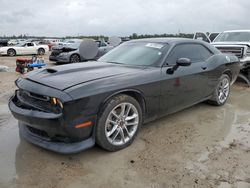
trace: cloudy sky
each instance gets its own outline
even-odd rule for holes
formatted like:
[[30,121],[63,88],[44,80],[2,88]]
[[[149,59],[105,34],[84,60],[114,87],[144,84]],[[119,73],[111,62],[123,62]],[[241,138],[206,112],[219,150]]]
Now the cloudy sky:
[[41,1],[37,0],[0,0],[0,35],[14,35],[25,34],[41,36],[91,35],[99,35],[101,34],[109,36],[115,35],[120,36],[125,36],[134,33],[142,34],[165,33],[177,33],[179,32],[192,33],[196,31],[220,31],[232,29],[250,29],[250,0],[154,0],[45,0]]

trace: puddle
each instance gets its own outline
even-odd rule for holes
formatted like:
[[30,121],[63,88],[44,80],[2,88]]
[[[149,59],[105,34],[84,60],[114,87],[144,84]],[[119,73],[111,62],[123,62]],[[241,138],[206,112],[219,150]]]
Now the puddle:
[[18,130],[17,126],[17,122],[11,115],[8,108],[7,104],[5,105],[0,105],[0,149],[1,147],[0,154],[0,168],[1,166],[0,173],[0,182],[8,182],[12,180],[16,176],[15,161],[15,155],[17,146],[19,142]]
[[[219,187],[237,187],[240,185],[250,185],[250,164],[249,160],[250,154],[250,96],[249,98],[250,89],[246,90],[245,88],[235,88],[239,91],[233,93],[224,108],[224,115],[220,114],[221,119],[223,119],[225,125],[220,127],[225,129],[227,133],[221,138],[223,139],[218,139],[212,146],[208,146],[206,150],[196,155],[196,159],[190,160],[186,163],[186,168],[189,172],[202,179],[207,179],[211,181]],[[213,128],[214,134],[217,134],[217,130]],[[212,122],[216,122],[214,118]]]
[[0,66],[0,72],[7,72],[9,69],[9,67],[1,65]]

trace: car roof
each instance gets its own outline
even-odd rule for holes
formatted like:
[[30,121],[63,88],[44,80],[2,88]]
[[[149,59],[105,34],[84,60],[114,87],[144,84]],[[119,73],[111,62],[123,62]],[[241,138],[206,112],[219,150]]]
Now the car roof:
[[250,30],[227,30],[229,31],[224,31],[223,33],[236,32],[250,32]]
[[200,43],[204,44],[204,42],[199,40],[192,39],[186,38],[146,38],[144,39],[137,39],[129,41],[127,42],[146,42],[161,43],[173,44],[184,43],[188,42],[197,43],[202,44]]
[[215,54],[221,53],[220,52],[220,51],[210,44],[201,40],[192,39],[184,38],[146,38],[144,39],[140,39],[132,40],[124,43],[136,42],[140,42],[157,43],[161,43],[170,44],[168,45],[174,46],[180,44],[187,43],[200,44],[206,47]]

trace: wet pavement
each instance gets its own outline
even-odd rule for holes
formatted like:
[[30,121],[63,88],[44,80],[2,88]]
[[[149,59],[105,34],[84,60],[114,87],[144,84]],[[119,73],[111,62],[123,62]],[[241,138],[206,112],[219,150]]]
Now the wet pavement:
[[[237,83],[232,88],[229,100],[223,107],[217,107],[202,103],[193,107],[145,125],[131,146],[121,151],[111,153],[104,151],[98,147],[93,148],[75,155],[62,155],[47,151],[31,144],[19,138],[17,125],[17,121],[13,118],[8,109],[7,103],[15,88],[13,81],[19,76],[13,72],[0,72],[0,81],[0,188],[15,187],[21,188],[38,187],[51,187],[55,188],[64,187],[132,187],[150,187],[154,188],[169,187],[215,187],[224,188],[228,187],[237,188],[250,187],[250,89]],[[2,64],[6,66],[7,62]]]

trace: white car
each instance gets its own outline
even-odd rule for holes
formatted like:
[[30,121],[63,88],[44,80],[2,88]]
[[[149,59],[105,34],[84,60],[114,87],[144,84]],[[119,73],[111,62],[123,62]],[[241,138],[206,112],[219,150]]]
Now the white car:
[[28,40],[26,39],[12,39],[8,41],[8,45],[15,45],[26,42]]
[[14,46],[0,47],[0,55],[6,55],[10,56],[21,55],[29,55],[36,54],[43,55],[48,52],[49,52],[49,48],[48,45],[39,45],[34,42],[29,42],[20,44]]

